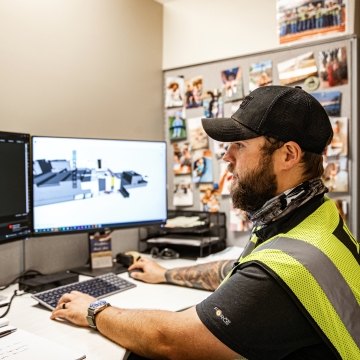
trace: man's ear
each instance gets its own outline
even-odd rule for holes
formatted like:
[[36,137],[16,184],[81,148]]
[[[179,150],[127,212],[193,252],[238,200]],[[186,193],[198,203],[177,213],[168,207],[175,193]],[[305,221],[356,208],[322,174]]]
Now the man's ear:
[[283,164],[284,168],[289,169],[301,162],[302,154],[303,152],[301,148],[297,143],[293,141],[289,141],[284,144],[281,148],[281,157]]

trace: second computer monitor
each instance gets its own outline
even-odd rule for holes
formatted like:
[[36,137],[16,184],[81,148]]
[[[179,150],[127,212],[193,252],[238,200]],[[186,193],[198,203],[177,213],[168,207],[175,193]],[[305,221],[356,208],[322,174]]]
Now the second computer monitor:
[[166,153],[166,143],[159,141],[141,141],[32,136],[33,187],[34,207],[34,234],[39,235],[80,232],[91,232],[99,230],[141,226],[162,223],[166,222],[167,212]]

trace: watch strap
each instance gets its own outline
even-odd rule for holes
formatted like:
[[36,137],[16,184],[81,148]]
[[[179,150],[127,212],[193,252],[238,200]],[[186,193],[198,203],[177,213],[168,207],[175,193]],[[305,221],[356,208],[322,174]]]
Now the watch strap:
[[107,302],[103,302],[102,304],[97,305],[96,302],[91,304],[89,306],[86,318],[89,326],[94,329],[97,329],[96,322],[96,315],[103,310],[110,306],[111,305]]

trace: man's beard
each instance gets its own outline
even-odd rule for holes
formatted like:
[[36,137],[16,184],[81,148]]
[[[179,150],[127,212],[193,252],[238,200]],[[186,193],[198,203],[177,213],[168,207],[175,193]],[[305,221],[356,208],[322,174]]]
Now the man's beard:
[[[234,208],[238,208],[250,213],[261,208],[264,203],[275,196],[276,196],[277,184],[273,168],[273,164],[271,155],[265,155],[256,169],[250,171],[246,174],[242,174],[241,179],[234,175],[231,187],[231,194]],[[230,165],[230,171],[233,170]]]

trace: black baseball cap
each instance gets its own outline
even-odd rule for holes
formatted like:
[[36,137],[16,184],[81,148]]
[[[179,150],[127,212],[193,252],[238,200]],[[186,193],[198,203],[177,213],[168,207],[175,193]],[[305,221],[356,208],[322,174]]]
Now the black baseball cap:
[[238,110],[229,118],[206,118],[201,120],[205,131],[210,137],[218,141],[225,142],[232,142],[250,139],[261,136],[268,136],[285,142],[290,141],[295,141],[303,150],[315,153],[322,154],[326,147],[331,141],[333,134],[332,126],[325,110],[321,104],[311,95],[299,87],[278,86],[274,85],[257,88],[244,98]]

